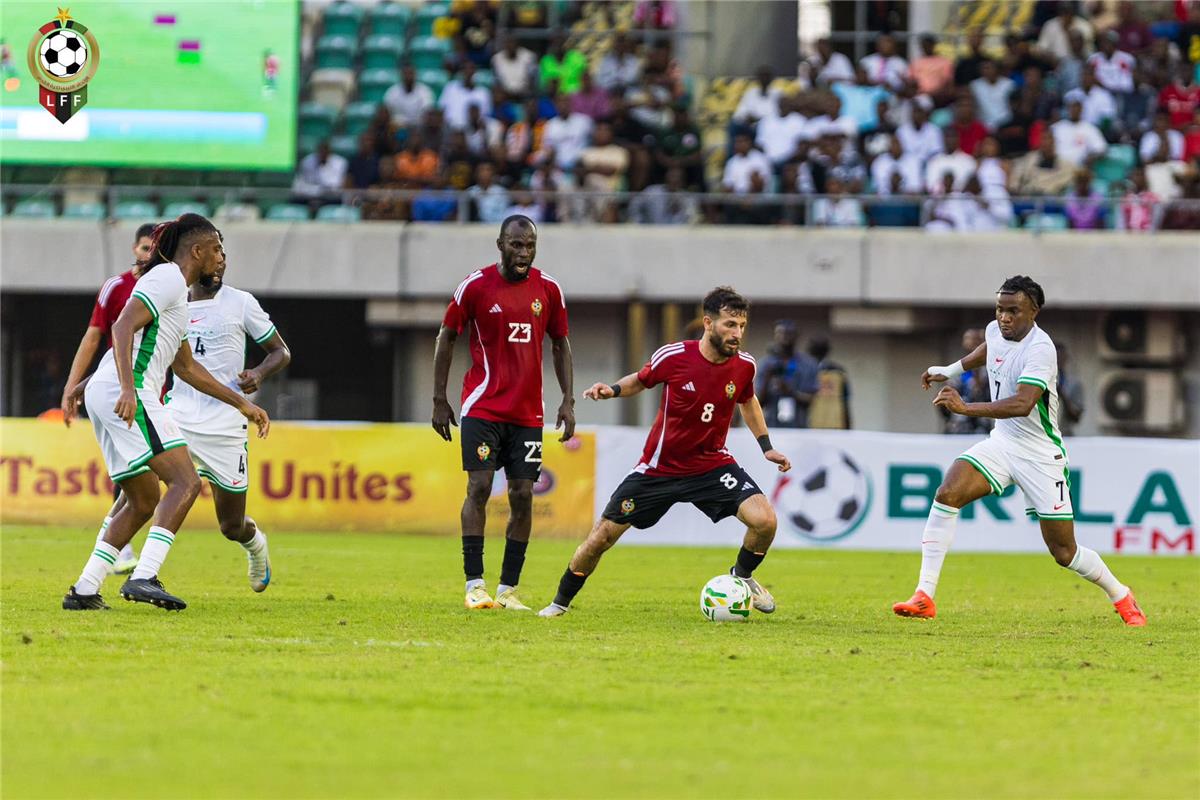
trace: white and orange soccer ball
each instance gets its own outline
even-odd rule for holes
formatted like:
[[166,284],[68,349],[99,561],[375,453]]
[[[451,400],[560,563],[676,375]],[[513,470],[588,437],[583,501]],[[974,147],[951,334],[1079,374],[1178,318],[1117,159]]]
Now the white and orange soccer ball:
[[752,593],[748,584],[740,578],[730,574],[721,574],[708,581],[702,590],[700,597],[700,609],[706,618],[716,622],[748,620],[752,606]]

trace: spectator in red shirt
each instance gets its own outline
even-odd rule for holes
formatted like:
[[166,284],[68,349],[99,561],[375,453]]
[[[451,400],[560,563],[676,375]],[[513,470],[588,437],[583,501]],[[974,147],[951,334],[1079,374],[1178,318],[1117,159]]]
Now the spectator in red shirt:
[[1200,104],[1194,109],[1192,122],[1185,130],[1184,161],[1191,161],[1200,157]]
[[1175,81],[1160,91],[1158,100],[1159,108],[1169,114],[1171,128],[1182,129],[1190,123],[1196,110],[1200,105],[1200,86],[1195,85],[1192,64],[1183,63],[1177,66]]
[[1119,36],[1118,45],[1119,49],[1136,55],[1149,47],[1153,39],[1149,26],[1139,18],[1134,3],[1129,0],[1122,0],[1117,5],[1118,22],[1113,29]]
[[963,152],[974,155],[979,144],[989,135],[987,129],[976,117],[976,108],[974,100],[967,95],[959,99],[955,106],[955,114],[951,127],[957,131],[961,148]]

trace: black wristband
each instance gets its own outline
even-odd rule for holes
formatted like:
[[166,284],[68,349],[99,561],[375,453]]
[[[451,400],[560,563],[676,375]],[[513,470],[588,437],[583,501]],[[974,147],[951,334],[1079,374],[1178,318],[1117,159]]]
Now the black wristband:
[[764,434],[756,438],[763,453],[765,453],[773,449],[769,434]]
[[619,383],[611,384],[609,388],[612,390],[614,398],[621,396],[622,392],[622,388]]

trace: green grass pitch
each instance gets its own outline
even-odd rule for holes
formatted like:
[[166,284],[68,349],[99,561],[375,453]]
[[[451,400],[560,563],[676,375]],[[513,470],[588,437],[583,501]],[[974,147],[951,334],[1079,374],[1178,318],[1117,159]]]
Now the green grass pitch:
[[[967,797],[1194,798],[1200,794],[1200,560],[1111,557],[1116,573],[1135,587],[1151,621],[1145,630],[1124,629],[1101,592],[1040,556],[950,555],[938,597],[942,616],[934,622],[895,619],[889,603],[910,594],[918,555],[812,551],[773,552],[758,575],[776,594],[781,610],[743,624],[709,624],[696,607],[701,585],[728,567],[735,549],[615,548],[565,618],[550,621],[501,611],[469,613],[462,608],[458,545],[454,538],[281,534],[271,537],[275,582],[263,596],[249,592],[242,551],[212,531],[183,531],[163,577],[191,606],[178,615],[118,600],[119,578],[106,583],[111,613],[67,613],[58,604],[88,553],[92,533],[80,530],[8,527],[2,531],[2,793],[5,798],[231,797]],[[573,543],[534,540],[524,578],[525,598],[539,607],[549,599]],[[494,587],[501,547],[489,539],[489,579]]]

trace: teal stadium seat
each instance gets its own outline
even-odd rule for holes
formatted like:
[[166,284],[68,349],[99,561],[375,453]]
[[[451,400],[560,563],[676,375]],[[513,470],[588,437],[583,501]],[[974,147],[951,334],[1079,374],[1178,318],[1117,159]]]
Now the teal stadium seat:
[[163,214],[167,219],[174,219],[184,214],[196,214],[207,217],[211,215],[211,210],[207,204],[194,201],[178,201],[169,203],[164,207]]
[[329,5],[323,14],[324,34],[356,38],[365,12],[358,4],[340,0]]
[[490,70],[484,69],[476,70],[475,77],[475,81],[477,85],[490,89],[494,87],[495,81],[494,73]]
[[317,213],[316,220],[324,222],[334,222],[351,223],[361,221],[361,211],[358,207],[339,205],[327,205],[320,208]]
[[349,36],[327,35],[319,39],[316,46],[316,68],[321,69],[353,69],[355,59],[357,55],[357,41]]
[[301,136],[312,137],[319,140],[328,137],[333,131],[336,120],[336,112],[332,109],[322,105],[310,102],[302,104],[299,111],[299,121],[298,132]]
[[449,73],[444,69],[439,68],[435,69],[423,69],[418,72],[416,77],[418,82],[430,88],[436,99],[440,98],[440,94],[450,79]]
[[420,36],[411,41],[409,49],[409,60],[417,70],[436,68],[443,68],[445,60],[451,51],[450,41],[430,36]]
[[412,15],[410,9],[405,5],[393,2],[381,2],[374,7],[369,14],[369,29],[372,34],[383,34],[405,38],[407,34]]
[[366,130],[375,114],[378,107],[377,103],[364,102],[360,101],[347,106],[344,112],[342,127],[343,134],[351,136],[358,136]]
[[114,218],[118,220],[135,220],[141,222],[152,222],[159,221],[158,207],[154,203],[144,200],[128,200],[119,202],[114,209]]
[[331,137],[330,142],[331,151],[348,159],[352,158],[357,153],[358,147],[358,137],[354,135],[341,134]]
[[1033,214],[1028,217],[1025,224],[1026,229],[1045,231],[1064,231],[1069,229],[1069,224],[1065,215],[1053,213],[1044,213],[1042,214]]
[[286,222],[305,222],[310,219],[308,207],[300,204],[285,204],[271,205],[267,212],[266,217],[267,221]]
[[421,6],[416,13],[417,36],[427,37],[432,35],[435,21],[450,14],[450,4],[439,2],[429,2]]
[[383,34],[374,34],[366,38],[363,47],[363,69],[395,68],[404,52],[404,40],[399,37]]
[[10,215],[15,218],[36,219],[48,219],[56,217],[57,213],[53,202],[49,200],[31,198],[17,202]]
[[398,70],[393,69],[380,69],[366,70],[359,75],[359,94],[360,102],[365,102],[376,104],[382,101],[383,96],[389,88],[399,82],[400,78]]
[[106,208],[102,203],[94,202],[69,203],[64,210],[63,217],[68,219],[91,220],[102,220],[107,214]]

